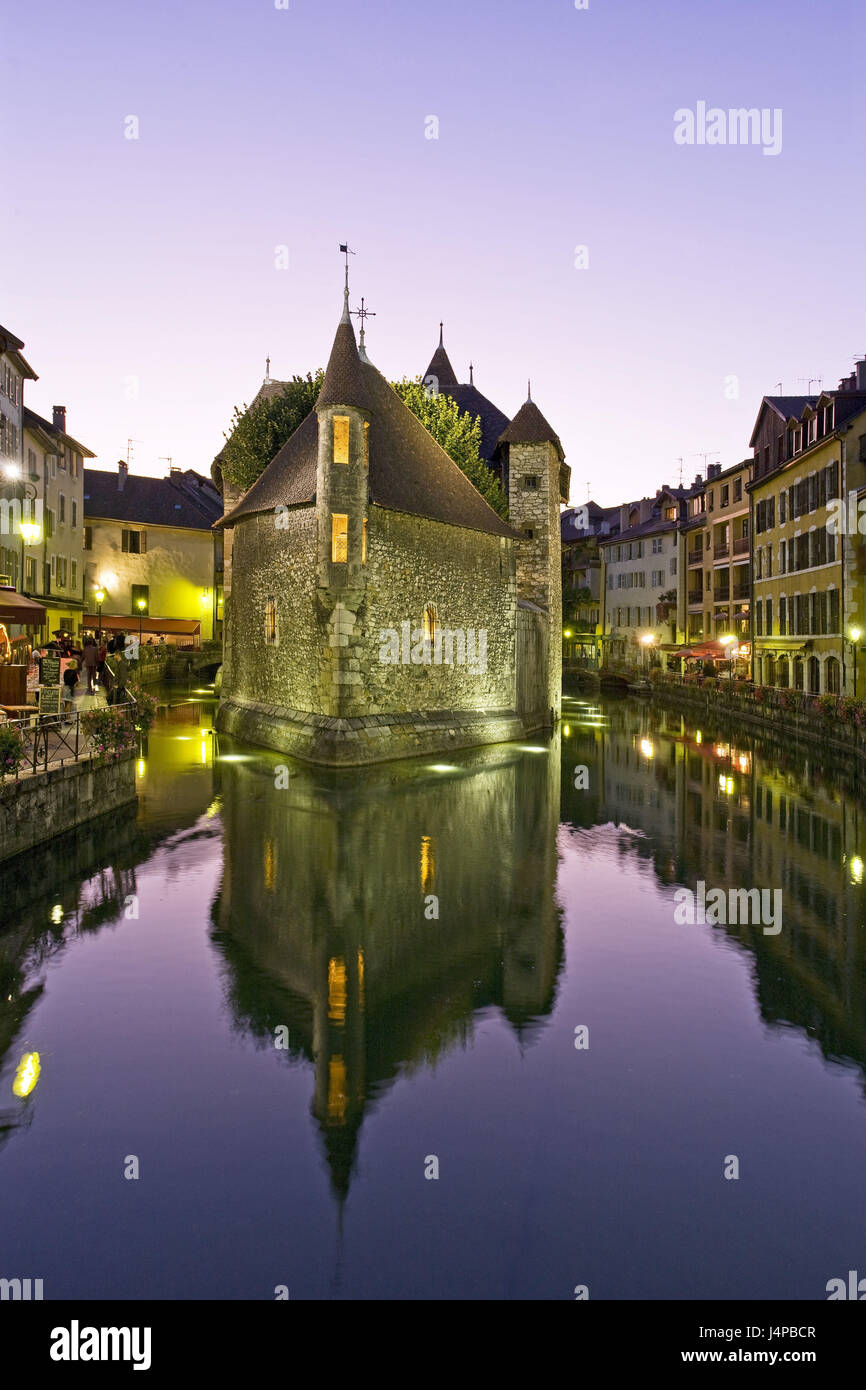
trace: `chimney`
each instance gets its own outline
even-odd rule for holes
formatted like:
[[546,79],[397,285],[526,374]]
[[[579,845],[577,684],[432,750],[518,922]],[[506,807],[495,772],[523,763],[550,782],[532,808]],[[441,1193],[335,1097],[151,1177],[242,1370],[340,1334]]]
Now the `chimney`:
[[856,379],[858,391],[866,391],[866,358],[856,361]]
[[699,472],[695,477],[693,485],[694,488],[701,488],[704,482],[704,480]]
[[54,405],[53,408],[53,426],[62,433],[66,433],[66,416],[67,412],[65,406]]
[[127,462],[123,460],[118,460],[118,480],[117,485],[118,491],[123,491],[128,475],[128,466]]
[[181,475],[182,471],[181,467],[178,465],[170,464],[169,476],[177,476]]

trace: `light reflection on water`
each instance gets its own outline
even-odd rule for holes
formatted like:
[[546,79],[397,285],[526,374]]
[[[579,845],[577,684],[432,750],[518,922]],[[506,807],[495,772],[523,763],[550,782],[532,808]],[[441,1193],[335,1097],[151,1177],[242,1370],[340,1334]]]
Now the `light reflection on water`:
[[[863,807],[850,769],[829,773],[790,749],[768,749],[734,727],[698,727],[634,701],[567,700],[561,737],[355,771],[312,770],[275,753],[237,746],[212,732],[212,699],[172,694],[137,763],[138,808],[50,846],[0,874],[0,1180],[5,1194],[28,1191],[27,1203],[0,1198],[1,1275],[27,1269],[46,1280],[46,1297],[270,1297],[281,1282],[297,1297],[568,1297],[578,1281],[595,1297],[818,1297],[866,1237],[859,1193],[865,1151],[866,973],[863,942]],[[783,888],[785,930],[767,937],[758,926],[677,926],[672,910],[676,888],[706,884]],[[133,1152],[141,1158],[141,1185],[123,1182],[121,1164]],[[740,1155],[741,1184],[723,1181],[723,1159]],[[439,1180],[423,1176],[429,1155],[439,1158]]]

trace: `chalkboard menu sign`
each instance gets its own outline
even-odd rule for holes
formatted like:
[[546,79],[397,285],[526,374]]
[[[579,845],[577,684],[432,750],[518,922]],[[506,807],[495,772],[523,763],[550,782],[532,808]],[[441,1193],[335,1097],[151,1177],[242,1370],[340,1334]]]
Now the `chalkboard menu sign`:
[[56,716],[60,715],[62,688],[58,685],[42,685],[39,690],[39,700],[38,711],[40,716],[51,715]]
[[59,657],[47,655],[42,658],[41,677],[41,683],[46,686],[54,686],[60,684],[60,669],[61,661]]

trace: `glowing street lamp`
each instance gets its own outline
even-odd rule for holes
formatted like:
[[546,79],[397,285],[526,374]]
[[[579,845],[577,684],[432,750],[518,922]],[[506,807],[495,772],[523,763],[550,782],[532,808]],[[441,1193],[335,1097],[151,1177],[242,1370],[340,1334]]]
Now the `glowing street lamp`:
[[640,640],[643,647],[643,664],[644,676],[647,676],[647,671],[649,659],[649,653],[655,642],[655,635],[651,633],[646,633],[641,636]]
[[862,636],[862,632],[859,627],[853,626],[849,629],[849,638],[852,650],[853,662],[854,686],[853,691],[855,699],[857,695],[857,646]]
[[725,650],[725,658],[729,663],[729,679],[731,690],[733,681],[733,658],[732,647],[737,641],[736,635],[726,634],[719,638],[720,643],[722,644]]
[[147,600],[140,596],[135,603],[139,611],[139,615],[140,621],[139,625],[140,629],[139,634],[139,644],[141,646],[143,622],[143,614],[147,607]]
[[101,586],[97,586],[94,591],[94,596],[97,606],[97,631],[101,630],[102,606],[105,600],[106,595],[104,590]]

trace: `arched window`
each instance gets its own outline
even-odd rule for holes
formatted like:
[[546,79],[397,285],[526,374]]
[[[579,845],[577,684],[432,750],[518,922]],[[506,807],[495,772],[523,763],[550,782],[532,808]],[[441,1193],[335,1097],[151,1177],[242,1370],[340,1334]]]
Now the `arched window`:
[[425,607],[424,616],[424,641],[432,645],[435,641],[438,628],[438,618],[436,605],[431,603]]
[[840,692],[840,664],[837,658],[833,657],[829,657],[826,662],[826,689],[828,693],[838,695]]
[[804,662],[799,658],[794,659],[794,679],[793,683],[796,690],[802,691],[804,687]]
[[813,656],[808,660],[808,671],[809,693],[815,695],[820,694],[820,663],[817,657]]

